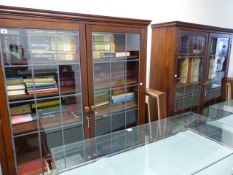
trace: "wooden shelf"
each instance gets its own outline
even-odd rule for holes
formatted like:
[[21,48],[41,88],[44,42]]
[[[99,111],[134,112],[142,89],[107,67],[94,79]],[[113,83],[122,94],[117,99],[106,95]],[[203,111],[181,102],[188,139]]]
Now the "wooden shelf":
[[[18,135],[27,133],[32,132],[38,131],[37,122],[36,120],[32,120],[34,121],[22,123],[13,125],[13,131],[14,135]],[[60,127],[61,125],[61,116],[53,116],[55,117],[51,117],[43,118],[39,120],[39,124],[40,130],[44,130],[50,128]],[[63,125],[69,124],[76,123],[81,121],[81,116],[77,117],[71,114],[66,114],[64,115],[63,116]]]
[[[138,81],[136,80],[130,79],[126,81],[127,83],[126,85],[125,82],[124,81],[118,82],[115,81],[115,83],[116,85],[112,87],[115,88],[120,87],[124,88],[126,86],[126,87],[131,85],[135,84],[135,86],[139,84],[137,84]],[[98,83],[94,84],[94,86],[95,90],[102,89],[106,89],[110,88],[110,84],[109,82],[106,82],[102,83]],[[112,84],[114,82],[113,80]]]
[[139,61],[139,56],[135,55],[131,55],[133,56],[122,57],[110,58],[100,58],[96,59],[98,58],[93,58],[93,62],[96,63],[106,63],[120,61],[130,61],[132,60]]
[[[11,101],[27,100],[34,99],[34,95],[24,94],[25,95],[21,95],[9,96],[9,101],[10,101],[13,102]],[[77,94],[75,93],[77,93],[74,88],[61,88],[61,95]],[[58,92],[54,93],[40,94],[36,95],[37,98],[41,98],[54,96],[58,96],[60,94]]]
[[97,108],[95,112],[95,117],[97,118],[104,115],[108,115],[111,111],[111,113],[116,113],[122,111],[124,111],[130,109],[135,108],[137,107],[137,103],[134,101],[130,101],[132,102],[126,102],[128,103],[124,104],[113,105],[112,108],[106,105],[101,107]]

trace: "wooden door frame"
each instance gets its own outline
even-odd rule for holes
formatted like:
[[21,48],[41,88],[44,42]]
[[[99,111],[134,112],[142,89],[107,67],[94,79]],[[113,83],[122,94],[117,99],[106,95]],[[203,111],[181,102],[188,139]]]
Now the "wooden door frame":
[[[229,40],[229,42],[226,61],[227,61],[226,64],[226,68],[224,76],[224,78],[227,78],[228,74],[230,58],[231,51],[232,39],[232,35],[228,33],[216,32],[210,32],[208,38],[208,45],[206,53],[206,60],[204,70],[205,70],[204,75],[204,84],[206,84],[208,80],[209,68],[209,52],[211,48],[211,38],[228,38]],[[206,102],[204,100],[204,96],[203,94],[202,110],[199,112],[202,112],[206,105]],[[223,95],[225,89],[223,88],[221,92]],[[203,91],[205,91],[205,86],[204,89]],[[221,100],[223,99],[222,97]],[[207,102],[209,102],[208,100]]]
[[[204,31],[200,31],[191,29],[181,28],[177,28],[177,37],[176,41],[178,48],[177,46],[176,51],[174,65],[174,69],[175,73],[173,74],[176,74],[178,70],[178,60],[180,44],[181,36],[186,35],[188,35],[201,36],[205,38],[205,45],[203,51],[202,66],[202,70],[204,71],[206,59],[206,52],[208,45],[208,32]],[[199,113],[202,108],[202,102],[203,88],[204,78],[205,80],[203,73],[201,78],[200,85],[200,90],[199,103],[198,105],[199,107],[198,111]],[[173,95],[174,102],[172,108],[172,115],[179,114],[173,109],[175,109],[176,99],[175,93]],[[174,87],[176,88],[176,81]],[[175,92],[177,91],[173,91]]]
[[[82,100],[83,104],[82,109],[89,104],[88,100],[87,81],[86,50],[85,27],[84,23],[76,23],[69,21],[58,20],[52,19],[54,20],[44,18],[43,20],[32,17],[23,17],[19,19],[11,18],[0,18],[0,27],[5,28],[19,28],[49,30],[66,30],[79,31],[80,43],[80,66],[81,70],[82,94]],[[2,125],[5,146],[5,149],[3,148],[7,158],[8,173],[12,175],[16,175],[16,166],[13,140],[11,130],[11,126],[9,118],[8,107],[6,102],[7,100],[5,90],[3,70],[2,63],[0,65],[0,88],[0,98],[1,96],[0,105],[0,114],[2,117]],[[86,123],[83,119],[83,125],[84,139],[89,137],[89,132],[86,128]],[[83,118],[86,118],[85,113],[83,113]],[[2,60],[0,57],[0,62]]]
[[[5,138],[4,138],[2,126],[2,125],[0,120],[0,160],[1,170],[3,175],[6,174],[8,174],[7,159],[5,149],[6,151],[5,145],[6,147],[5,142]],[[1,116],[0,115],[0,119],[1,121]]]
[[[139,75],[140,79],[139,94],[139,108],[138,106],[139,111],[138,114],[139,120],[137,124],[141,124],[145,123],[145,97],[146,91],[145,93],[146,81],[146,50],[147,31],[147,27],[140,27],[136,28],[132,27],[113,26],[97,24],[87,24],[86,30],[87,46],[87,51],[88,77],[89,99],[90,106],[94,106],[94,94],[93,73],[93,69],[92,48],[92,32],[110,32],[135,33],[139,33],[141,38],[140,39],[140,49],[141,47],[140,56],[140,66]],[[90,132],[92,137],[96,136],[95,135],[95,116],[94,111],[91,111],[91,116],[90,114],[91,120],[90,126],[91,130]]]

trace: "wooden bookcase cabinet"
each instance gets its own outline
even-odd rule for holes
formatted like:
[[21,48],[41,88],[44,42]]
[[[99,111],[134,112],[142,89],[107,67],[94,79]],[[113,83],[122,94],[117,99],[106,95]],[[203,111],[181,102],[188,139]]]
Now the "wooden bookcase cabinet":
[[[152,25],[152,41],[150,73],[150,88],[166,92],[167,96],[167,108],[168,116],[189,111],[193,111],[201,113],[205,113],[207,109],[207,106],[221,101],[224,93],[223,83],[223,79],[227,77],[231,47],[232,29],[228,29],[210,26],[189,23],[177,21],[157,24]],[[152,100],[151,105],[155,104]]]
[[5,152],[8,160],[8,174],[23,174],[32,173],[39,174],[46,171],[46,161],[50,159],[50,148],[70,143],[144,123],[145,119],[145,76],[147,27],[151,21],[133,19],[88,15],[13,7],[0,6],[0,38],[1,42],[0,87],[0,111],[6,148]]

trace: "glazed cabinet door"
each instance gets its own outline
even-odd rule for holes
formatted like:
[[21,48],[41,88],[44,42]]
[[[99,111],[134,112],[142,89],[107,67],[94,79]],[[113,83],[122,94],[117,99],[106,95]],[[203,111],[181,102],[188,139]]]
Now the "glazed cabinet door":
[[137,125],[137,124],[142,123],[144,116],[144,106],[145,100],[142,94],[145,87],[144,73],[145,67],[145,60],[143,48],[144,41],[143,30],[140,30],[131,28],[113,27],[105,26],[87,25],[87,32],[88,74],[88,80],[90,107],[90,118],[86,119],[90,121],[90,125],[92,136],[98,136]]
[[175,100],[174,113],[182,113],[188,111],[193,111],[197,112],[200,108],[200,98],[202,94],[202,89],[203,77],[205,57],[205,50],[208,36],[207,33],[187,31],[178,31],[178,43],[177,54],[175,79],[176,87]]
[[83,25],[73,24],[68,24],[40,22],[32,24],[32,21],[27,23],[21,24],[17,21],[7,22],[5,26],[1,21],[0,33],[2,72],[1,74],[4,82],[1,87],[5,87],[6,103],[8,110],[8,115],[3,116],[8,123],[4,123],[9,127],[11,134],[11,138],[7,138],[13,142],[15,166],[17,173],[21,175],[30,173],[33,174],[47,174],[47,164],[51,157],[51,148],[79,141],[89,136],[85,121],[82,119],[86,117],[83,111],[83,106],[88,105],[85,55],[85,29]]
[[223,78],[227,76],[229,64],[229,53],[231,41],[231,35],[223,34],[217,34],[211,33],[209,37],[209,42],[207,59],[206,70],[206,74],[204,100],[204,107],[206,107],[213,104],[218,103],[221,101],[222,93],[224,89],[223,88]]

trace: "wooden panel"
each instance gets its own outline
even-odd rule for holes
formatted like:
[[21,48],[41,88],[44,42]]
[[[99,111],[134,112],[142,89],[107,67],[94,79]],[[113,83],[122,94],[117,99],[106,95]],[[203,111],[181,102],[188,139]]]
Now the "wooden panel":
[[[7,101],[5,94],[5,90],[3,74],[3,70],[1,64],[0,67],[0,98],[1,96],[0,105],[0,114],[2,119],[3,133],[5,140],[4,139],[5,145],[5,152],[8,165],[8,170],[9,174],[15,175],[16,173],[14,158],[13,146],[11,134],[11,130],[9,116],[8,109],[6,101]],[[0,60],[2,60],[1,57]]]
[[[141,124],[145,123],[145,98],[146,70],[146,47],[147,31],[147,27],[142,28],[124,27],[115,26],[95,25],[87,25],[86,32],[87,30],[87,54],[88,80],[89,98],[89,102],[90,106],[94,106],[94,86],[93,79],[94,79],[92,51],[92,32],[102,32],[131,33],[135,33],[140,34],[140,45],[141,49],[140,56],[140,71],[139,75],[140,77],[139,98],[139,108],[138,106],[139,112],[139,124]],[[91,120],[90,127],[90,132],[92,137],[96,136],[95,135],[95,117],[94,112],[96,111],[92,111],[90,115]],[[100,114],[104,113],[103,112],[102,110]]]
[[166,76],[167,84],[167,89],[166,93],[167,101],[167,110],[168,116],[173,115],[173,113],[175,106],[175,102],[176,84],[176,80],[175,76],[177,68],[177,53],[178,48],[176,44],[173,44],[177,42],[177,33],[176,28],[169,28],[168,30],[167,39],[166,58],[166,64],[168,68],[167,71],[167,78]]
[[[226,36],[230,38],[230,46],[231,44],[231,34],[227,32],[233,32],[233,29],[228,29],[210,26],[188,23],[177,21],[172,21],[172,22],[156,24],[152,25],[152,43],[151,54],[150,77],[150,88],[161,91],[166,92],[167,98],[167,102],[168,116],[172,115],[177,114],[178,110],[175,114],[176,86],[176,81],[175,74],[177,73],[178,65],[178,57],[179,52],[178,48],[180,43],[179,41],[179,37],[184,34],[189,35],[202,36],[206,38],[205,45],[203,55],[203,59],[201,79],[199,83],[200,87],[200,100],[198,105],[194,107],[195,111],[200,112],[207,105],[204,103],[205,87],[207,82],[208,72],[208,49],[210,46],[209,35]],[[227,64],[226,66],[226,70],[227,73],[229,64],[230,50],[229,48]],[[191,54],[190,57],[195,57],[195,54]],[[191,108],[183,110],[186,111],[193,109]],[[228,75],[225,73],[225,77]]]
[[[5,139],[3,134],[2,125],[0,122],[0,162],[2,174],[8,174],[7,162],[6,158],[5,147],[6,146],[5,143]],[[0,118],[1,120],[1,115]]]
[[[152,39],[151,54],[150,77],[150,86],[148,86],[152,89],[161,91],[166,93],[167,100],[168,114],[170,115],[172,112],[174,103],[175,85],[175,81],[174,77],[175,71],[175,57],[176,45],[174,44],[176,41],[176,32],[175,28],[169,28],[163,27],[165,28],[153,28]],[[156,101],[151,99],[150,106],[152,118],[152,121],[157,119],[157,115],[156,117],[157,111],[151,106],[156,106]]]
[[5,17],[12,18],[16,18],[23,17],[24,19],[28,17],[30,18],[34,17],[32,18],[39,20],[48,19],[57,20],[55,19],[64,20],[68,21],[67,20],[75,22],[80,21],[104,23],[109,23],[125,25],[132,26],[144,26],[148,25],[152,21],[148,20],[144,20],[134,19],[124,18],[114,17],[95,15],[83,14],[67,12],[61,12],[49,10],[34,9],[28,8],[17,7],[3,6],[1,4],[0,9],[0,14],[4,15],[7,14],[7,16]]

